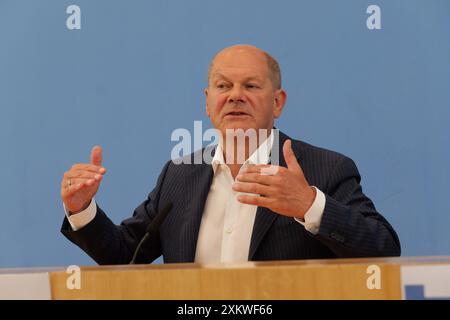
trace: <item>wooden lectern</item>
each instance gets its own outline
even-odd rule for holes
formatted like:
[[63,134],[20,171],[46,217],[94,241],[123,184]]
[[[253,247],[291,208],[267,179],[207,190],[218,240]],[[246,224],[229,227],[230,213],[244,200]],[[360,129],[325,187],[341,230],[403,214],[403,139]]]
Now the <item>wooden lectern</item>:
[[65,268],[12,270],[1,270],[0,274],[22,274],[32,272],[49,272],[51,299],[187,299],[308,299],[402,299],[401,278],[401,266],[444,266],[450,269],[450,257],[413,257],[411,258],[391,258],[320,260],[253,262],[238,264],[225,264],[209,265],[187,264],[139,265],[80,267],[80,289],[70,289],[67,282],[70,275]]

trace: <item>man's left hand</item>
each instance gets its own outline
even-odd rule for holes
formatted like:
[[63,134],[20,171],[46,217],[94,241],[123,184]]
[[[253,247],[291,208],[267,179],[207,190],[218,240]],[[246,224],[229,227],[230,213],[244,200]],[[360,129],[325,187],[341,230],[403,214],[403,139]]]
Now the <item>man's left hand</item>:
[[315,200],[316,194],[315,189],[310,186],[305,177],[303,171],[296,158],[291,146],[291,140],[287,140],[283,146],[283,154],[288,168],[278,166],[266,165],[253,165],[248,167],[236,177],[237,181],[233,186],[233,190],[239,192],[255,194],[256,195],[239,195],[237,199],[242,203],[247,204],[265,207],[279,214],[304,220],[304,216]]

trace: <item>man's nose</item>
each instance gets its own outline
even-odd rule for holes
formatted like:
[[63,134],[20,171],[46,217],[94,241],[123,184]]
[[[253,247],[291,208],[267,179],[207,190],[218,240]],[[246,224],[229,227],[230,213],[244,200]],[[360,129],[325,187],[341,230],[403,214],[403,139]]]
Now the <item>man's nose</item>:
[[241,87],[242,86],[234,86],[232,89],[228,98],[228,103],[245,103],[246,101],[244,93]]

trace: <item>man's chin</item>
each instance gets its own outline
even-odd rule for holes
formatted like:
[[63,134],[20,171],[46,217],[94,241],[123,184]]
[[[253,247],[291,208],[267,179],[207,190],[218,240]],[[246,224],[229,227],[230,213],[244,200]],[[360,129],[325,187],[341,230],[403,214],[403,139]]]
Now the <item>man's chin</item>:
[[223,131],[225,132],[228,130],[232,131],[241,130],[246,131],[250,129],[250,130],[254,130],[257,131],[257,128],[254,126],[250,124],[243,122],[235,122],[235,123],[227,125],[224,129]]

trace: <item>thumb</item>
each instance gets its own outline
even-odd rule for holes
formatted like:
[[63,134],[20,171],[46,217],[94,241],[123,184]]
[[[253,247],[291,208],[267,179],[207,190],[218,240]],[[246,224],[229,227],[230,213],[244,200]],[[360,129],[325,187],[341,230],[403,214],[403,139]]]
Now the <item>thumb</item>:
[[103,165],[102,164],[102,150],[101,146],[97,146],[99,145],[95,146],[94,146],[91,151],[90,160],[91,164],[99,166]]
[[292,144],[290,139],[289,139],[287,140],[286,140],[283,146],[283,153],[288,169],[291,170],[298,172],[302,172],[302,170],[300,166],[292,149]]

